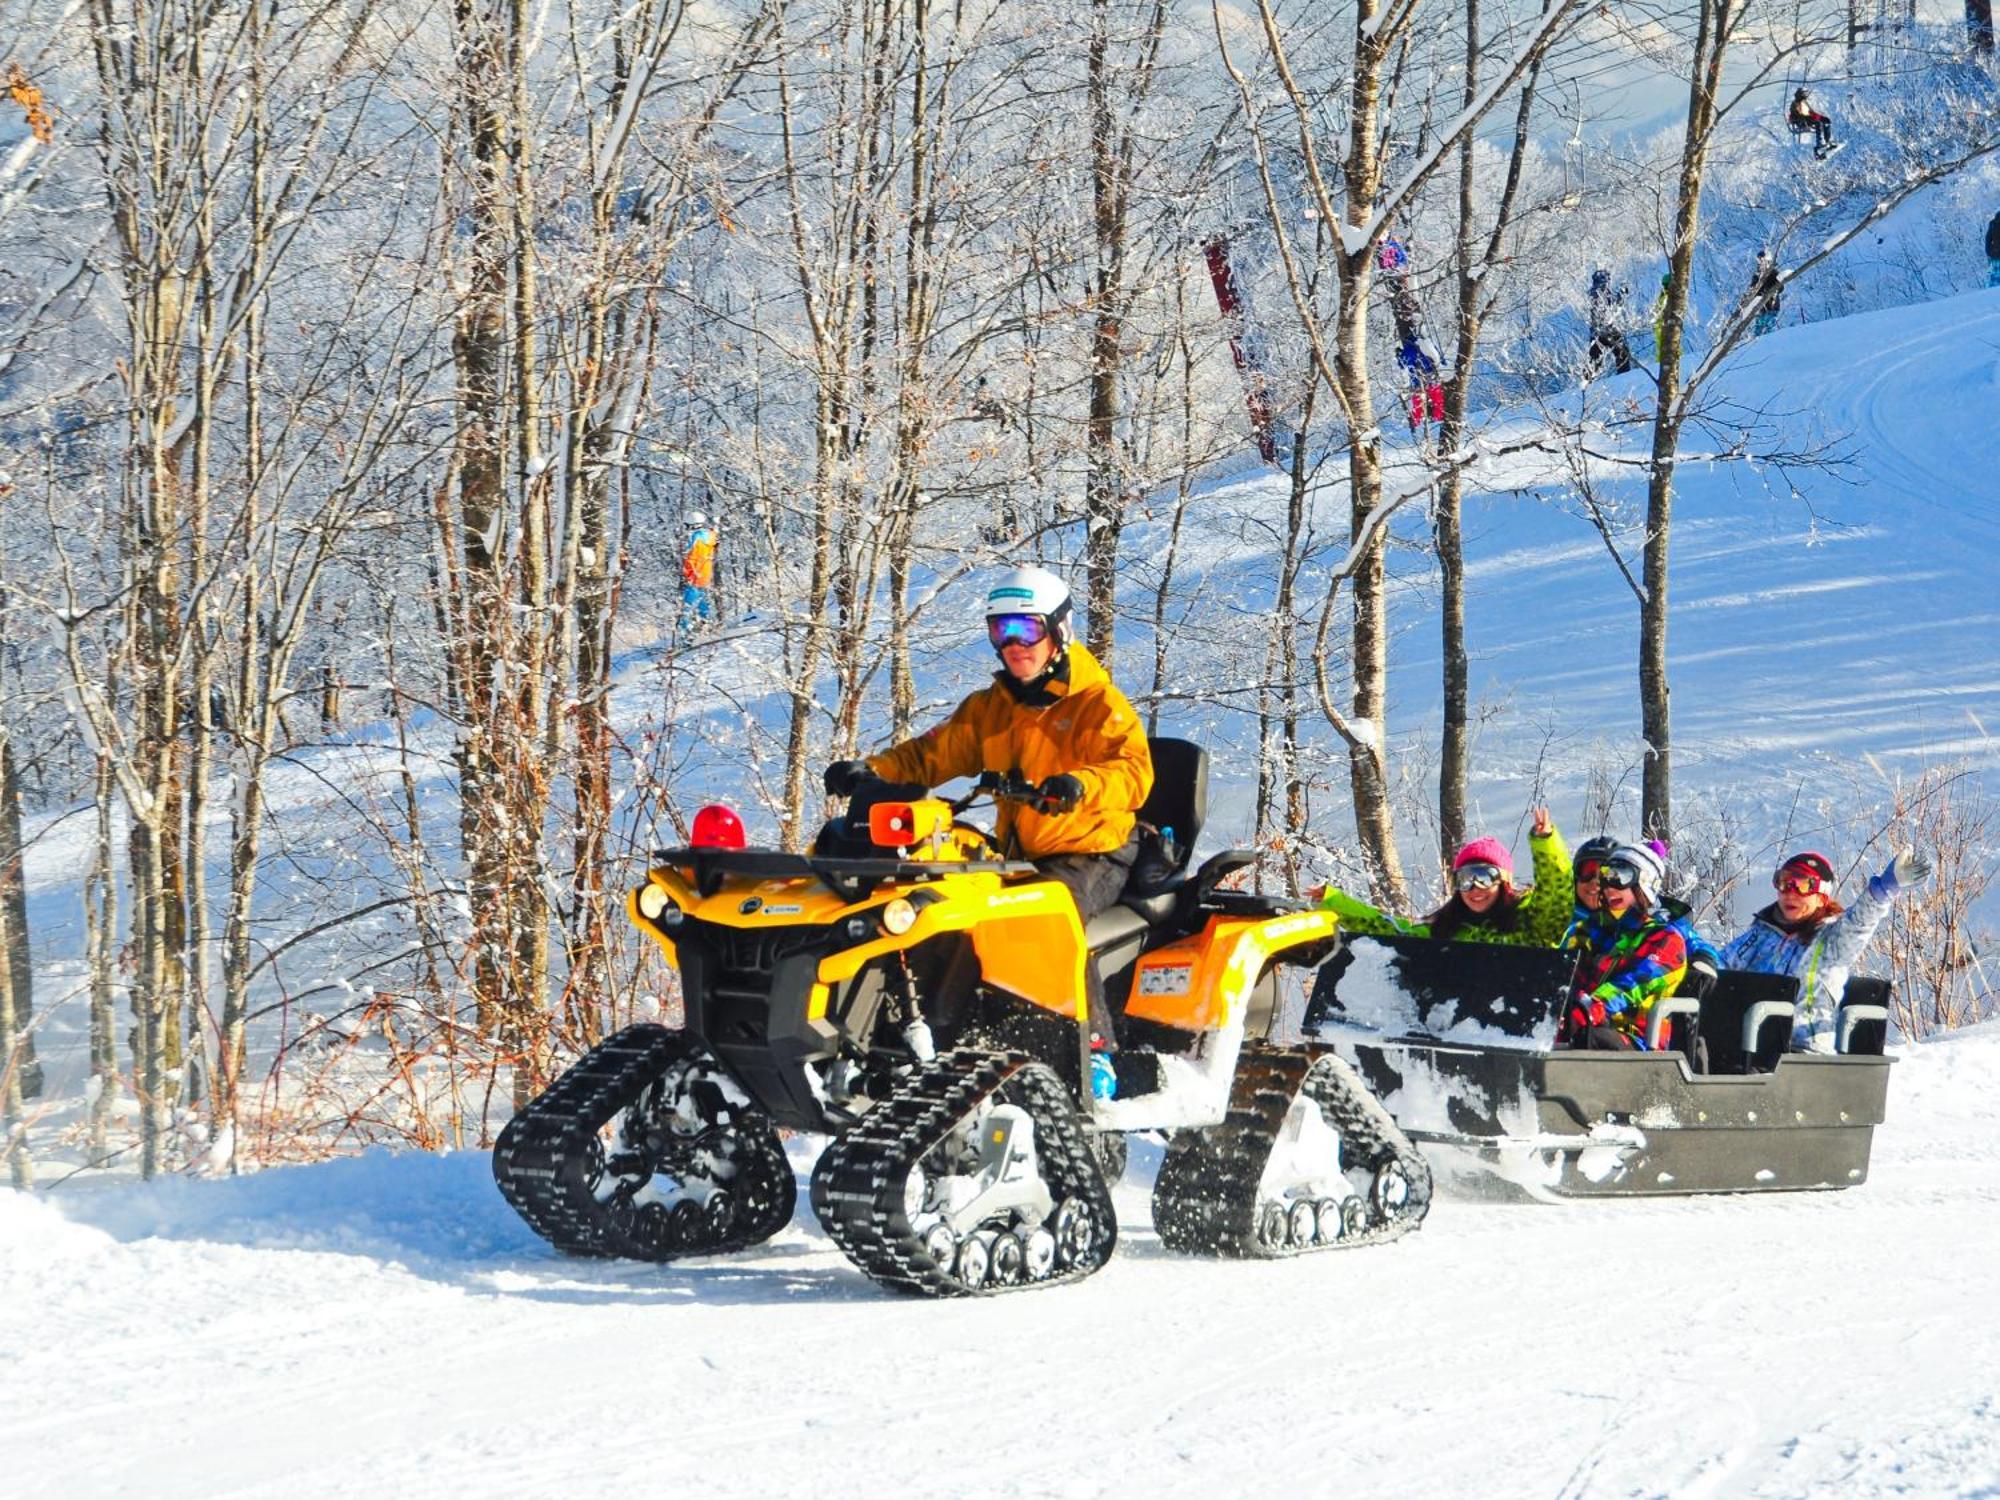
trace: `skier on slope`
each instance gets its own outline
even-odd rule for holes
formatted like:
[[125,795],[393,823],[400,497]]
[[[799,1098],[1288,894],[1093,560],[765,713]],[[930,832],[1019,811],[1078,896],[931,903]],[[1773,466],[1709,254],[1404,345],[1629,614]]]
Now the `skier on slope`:
[[1757,309],[1752,328],[1752,337],[1760,337],[1775,330],[1782,307],[1782,282],[1774,259],[1769,250],[1760,250],[1746,298],[1755,303]]
[[[1010,801],[998,805],[995,834],[1010,855],[1035,862],[1043,875],[1070,889],[1082,924],[1117,902],[1138,854],[1137,815],[1153,786],[1153,765],[1145,730],[1130,703],[1088,649],[1074,639],[1069,588],[1059,577],[1037,566],[1005,573],[989,590],[986,608],[987,637],[1001,664],[992,682],[964,699],[942,724],[868,758],[834,762],[822,778],[829,796],[851,796],[866,775],[927,788],[984,771],[1020,774],[1036,784],[1044,802],[1037,808]],[[1102,980],[1092,965],[1085,972],[1093,1051],[1092,1092],[1107,1099],[1116,1092],[1114,1016],[1104,1002]]]
[[1588,325],[1590,340],[1587,352],[1587,368],[1593,378],[1603,373],[1608,363],[1616,374],[1629,373],[1635,366],[1622,326],[1628,289],[1624,287],[1612,288],[1610,271],[1600,268],[1593,271],[1589,293]]
[[1397,363],[1406,373],[1410,383],[1409,422],[1414,433],[1427,419],[1442,422],[1444,415],[1444,401],[1437,352],[1421,331],[1422,307],[1405,280],[1398,279],[1391,286],[1391,308],[1398,340]]
[[2000,211],[1996,213],[1986,229],[1985,248],[1989,263],[1988,288],[2000,287]]
[[1795,92],[1787,112],[1787,126],[1796,134],[1811,132],[1814,138],[1814,154],[1816,159],[1824,159],[1833,149],[1830,117],[1813,106],[1806,87],[1800,86]]
[[1837,1015],[1850,968],[1871,939],[1897,895],[1927,880],[1933,866],[1929,856],[1906,845],[1880,874],[1872,878],[1852,907],[1844,908],[1833,896],[1834,871],[1828,858],[1811,850],[1789,857],[1774,874],[1777,899],[1756,914],[1748,928],[1725,946],[1722,954],[1725,967],[1792,976],[1800,982],[1792,1043],[1793,1050],[1834,1051]]
[[689,515],[690,540],[682,560],[682,606],[679,624],[682,635],[709,622],[712,612],[713,575],[717,542],[716,534],[703,514],[696,512]]

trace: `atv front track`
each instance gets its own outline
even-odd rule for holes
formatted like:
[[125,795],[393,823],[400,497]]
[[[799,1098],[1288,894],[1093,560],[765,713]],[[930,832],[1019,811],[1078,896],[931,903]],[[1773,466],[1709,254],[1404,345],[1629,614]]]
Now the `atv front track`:
[[796,1200],[796,1179],[774,1129],[765,1113],[746,1102],[697,1041],[657,1025],[640,1024],[615,1033],[589,1052],[504,1127],[493,1152],[493,1173],[503,1194],[535,1231],[564,1253],[660,1261],[739,1250],[767,1239],[789,1222]]
[[[1220,1125],[1175,1134],[1163,1159],[1154,1187],[1153,1219],[1163,1244],[1178,1252],[1208,1256],[1271,1258],[1387,1242],[1415,1230],[1427,1212],[1433,1186],[1428,1164],[1382,1105],[1341,1058],[1323,1049],[1245,1046],[1240,1057],[1227,1116]],[[1290,1108],[1303,1093],[1339,1135],[1341,1167],[1366,1185],[1342,1198],[1280,1200],[1267,1195],[1263,1178]]]
[[[1114,1206],[1069,1093],[1053,1070],[1020,1054],[962,1050],[945,1055],[912,1076],[849,1131],[828,1145],[811,1175],[810,1200],[823,1229],[867,1277],[894,1291],[933,1297],[984,1295],[1077,1281],[1103,1267],[1117,1240]],[[943,1249],[913,1222],[912,1173],[936,1170],[939,1159],[955,1150],[978,1115],[989,1104],[1012,1105],[1031,1118],[1036,1162],[1054,1208],[1041,1223],[993,1226]],[[976,1240],[994,1268],[968,1277],[965,1267],[966,1246]],[[1031,1255],[1023,1268],[1016,1259],[1024,1237],[1054,1246],[1044,1260]]]

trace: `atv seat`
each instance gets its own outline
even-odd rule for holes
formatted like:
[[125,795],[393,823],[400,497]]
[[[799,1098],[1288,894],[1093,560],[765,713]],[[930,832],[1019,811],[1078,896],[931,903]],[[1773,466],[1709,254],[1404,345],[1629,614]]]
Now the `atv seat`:
[[1165,922],[1176,910],[1176,897],[1205,819],[1209,755],[1202,747],[1188,740],[1157,736],[1148,742],[1155,776],[1152,790],[1138,814],[1140,850],[1119,902],[1142,916],[1147,923]]
[[1890,981],[1876,976],[1851,976],[1846,984],[1836,1023],[1836,1053],[1848,1055],[1881,1056],[1885,1046],[1891,990]]
[[1083,936],[1086,948],[1092,956],[1108,952],[1136,939],[1142,939],[1152,926],[1144,913],[1123,904],[1110,907],[1092,917],[1084,927]]

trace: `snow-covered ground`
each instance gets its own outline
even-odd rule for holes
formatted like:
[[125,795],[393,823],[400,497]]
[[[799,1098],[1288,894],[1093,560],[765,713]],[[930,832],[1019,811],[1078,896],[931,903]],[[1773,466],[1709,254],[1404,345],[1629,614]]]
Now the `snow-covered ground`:
[[1144,1180],[1158,1156],[1142,1151],[1119,1194],[1124,1239],[1111,1266],[1080,1285],[965,1304],[901,1301],[865,1282],[800,1211],[792,1226],[759,1253],[669,1267],[563,1261],[532,1237],[492,1189],[485,1154],[370,1156],[240,1179],[0,1196],[0,1489],[12,1497],[687,1494],[710,1496],[1514,1495],[1967,1496],[2000,1494],[2000,1153],[1990,1114],[2000,1091],[2000,1022],[1904,1053],[1868,1183],[1841,1193],[1505,1208],[1446,1201],[1404,1242],[1274,1264],[1206,1263],[1165,1254],[1149,1227]]
[[[105,1186],[84,1175],[32,1198],[0,1191],[0,1495],[684,1493],[711,1495],[1515,1494],[2000,1495],[2000,1135],[2000,1022],[1902,1052],[1870,1183],[1839,1194],[1521,1209],[1440,1202],[1419,1234],[1396,1245],[1275,1265],[1207,1264],[1165,1255],[1147,1224],[1145,1152],[1119,1195],[1125,1235],[1115,1263],[1081,1286],[966,1305],[913,1304],[880,1294],[831,1249],[806,1212],[759,1254],[670,1268],[561,1261],[520,1225],[492,1187],[485,1155],[371,1155],[224,1181]],[[1837,860],[1861,859],[1860,839],[1820,803],[1919,762],[1964,757],[1994,776],[2000,697],[1992,559],[2000,539],[2000,291],[1781,332],[1747,349],[1724,383],[1736,402],[1769,408],[1783,447],[1825,433],[1853,450],[1849,475],[1798,474],[1801,493],[1744,464],[1684,470],[1674,591],[1675,706],[1683,791],[1742,811],[1751,858],[1832,836]],[[1489,710],[1476,789],[1488,827],[1507,836],[1538,791],[1574,830],[1593,767],[1632,763],[1635,608],[1600,540],[1573,513],[1529,498],[1480,502],[1468,519],[1476,693]],[[41,830],[29,865],[53,1093],[81,1087],[75,921],[85,833],[78,819]],[[1406,553],[1397,613],[1398,751],[1433,732],[1430,587]],[[1268,480],[1216,488],[1188,576],[1240,600],[1261,565],[1229,511],[1269,501]],[[357,745],[322,752],[277,799],[279,820],[328,845],[327,812],[385,753]],[[300,954],[288,986],[340,990],[380,955],[333,947]],[[1219,773],[1211,847],[1241,836],[1249,780],[1241,754]],[[941,666],[926,693],[978,670],[974,645]],[[52,1123],[37,1143],[47,1182],[64,1170]],[[1241,735],[1223,715],[1168,727]]]

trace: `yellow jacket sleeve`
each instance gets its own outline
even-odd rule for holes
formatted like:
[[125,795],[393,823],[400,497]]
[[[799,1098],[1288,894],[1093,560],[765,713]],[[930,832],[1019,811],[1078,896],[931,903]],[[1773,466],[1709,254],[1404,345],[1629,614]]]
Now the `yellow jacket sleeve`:
[[1136,813],[1151,792],[1154,778],[1149,743],[1137,714],[1121,691],[1107,681],[1102,690],[1103,713],[1081,738],[1085,759],[1071,772],[1084,784],[1083,804],[1100,809]]
[[989,689],[965,698],[947,719],[922,734],[865,759],[872,772],[886,780],[932,788],[961,776],[974,776],[984,769],[982,745],[986,735],[985,722]]

